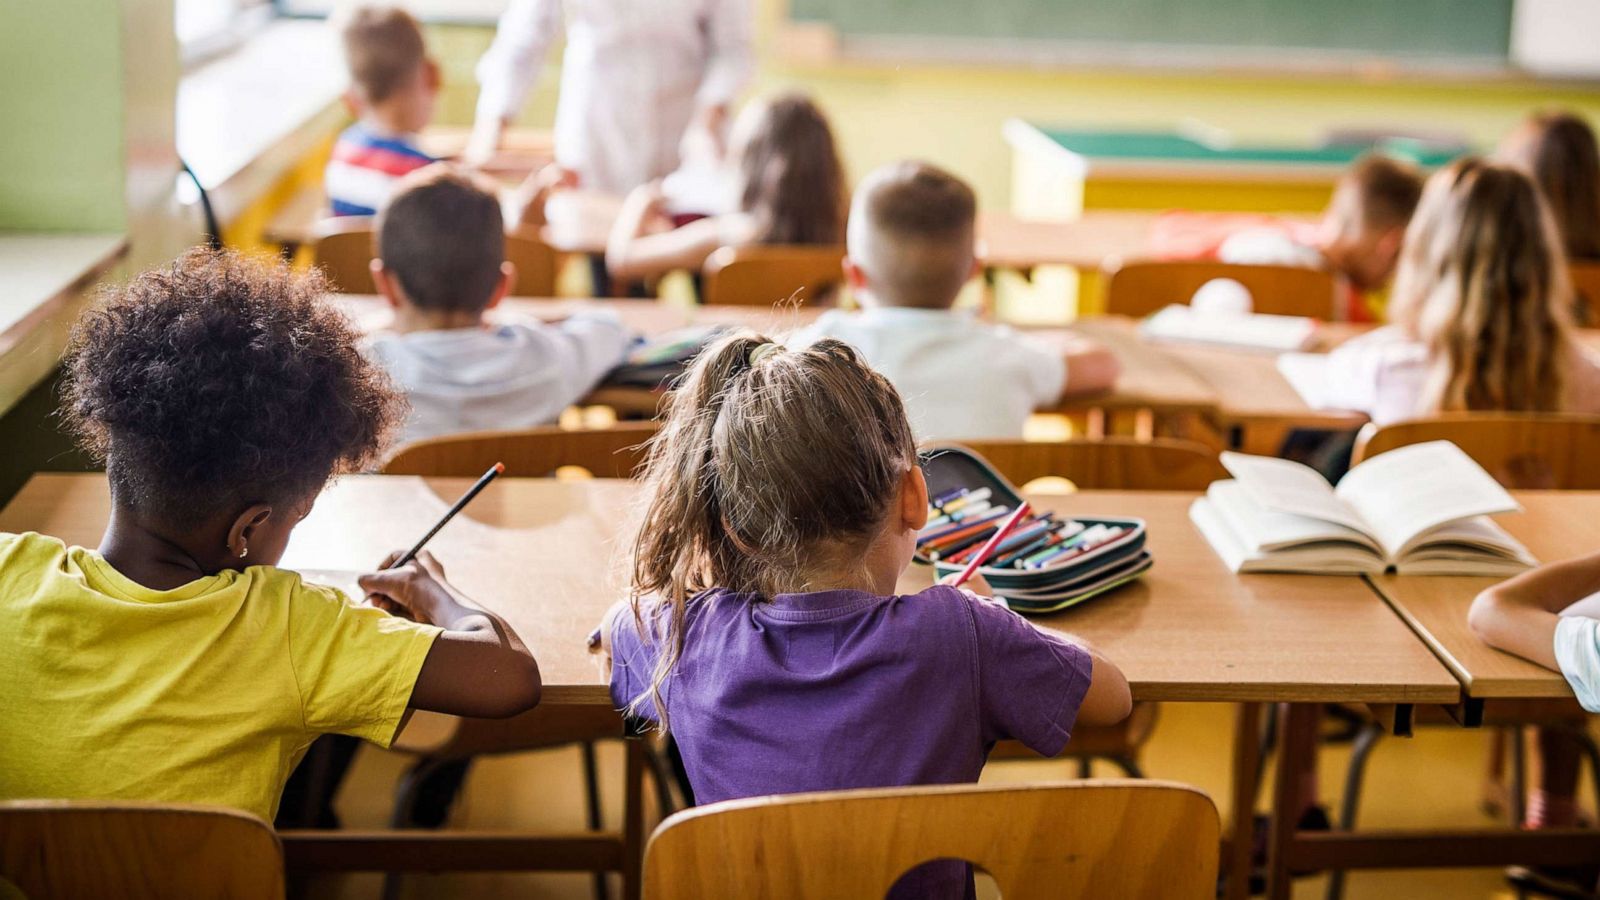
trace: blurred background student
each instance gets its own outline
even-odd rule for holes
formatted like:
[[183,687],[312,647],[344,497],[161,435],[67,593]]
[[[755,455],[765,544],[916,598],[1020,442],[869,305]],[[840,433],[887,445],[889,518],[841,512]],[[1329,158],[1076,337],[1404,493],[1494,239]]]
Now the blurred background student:
[[733,130],[730,153],[724,167],[726,200],[713,204],[728,210],[674,227],[659,180],[635,189],[626,199],[611,232],[606,249],[606,266],[612,278],[635,279],[652,277],[676,269],[698,270],[707,257],[719,247],[754,244],[843,245],[849,194],[839,154],[827,118],[809,98],[800,94],[786,94],[753,102],[742,111]]

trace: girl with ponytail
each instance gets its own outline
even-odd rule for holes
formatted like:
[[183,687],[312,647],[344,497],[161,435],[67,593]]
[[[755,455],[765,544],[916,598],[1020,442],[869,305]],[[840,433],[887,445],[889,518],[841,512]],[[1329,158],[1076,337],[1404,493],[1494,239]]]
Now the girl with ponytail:
[[[1016,738],[1047,757],[1062,752],[1075,722],[1110,724],[1126,716],[1131,698],[1120,670],[1081,643],[1037,628],[986,595],[988,587],[975,578],[978,594],[942,584],[910,595],[895,592],[927,516],[928,498],[909,424],[897,392],[846,344],[828,339],[796,351],[749,333],[726,337],[705,350],[670,397],[665,426],[652,442],[644,475],[644,506],[631,566],[631,597],[603,623],[601,647],[611,660],[611,692],[617,705],[672,732],[698,802],[802,791],[975,781],[994,742]],[[892,896],[966,897],[970,875],[960,863],[920,867]]]

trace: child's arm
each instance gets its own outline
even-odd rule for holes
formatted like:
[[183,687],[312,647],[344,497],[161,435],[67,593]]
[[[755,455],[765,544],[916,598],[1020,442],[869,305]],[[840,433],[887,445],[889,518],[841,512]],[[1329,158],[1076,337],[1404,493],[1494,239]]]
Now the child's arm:
[[425,550],[409,565],[363,575],[358,582],[375,606],[445,628],[428,652],[410,697],[409,707],[464,716],[506,718],[531,709],[538,704],[542,685],[537,662],[511,627],[497,615],[473,603],[445,580],[443,568]]
[[663,201],[659,181],[635,189],[625,200],[611,231],[606,248],[606,266],[612,276],[621,279],[642,278],[678,269],[698,270],[708,256],[722,245],[721,224],[716,217],[701,219],[678,228],[662,231],[658,230],[666,220],[660,208]]
[[1600,597],[1593,596],[1600,591],[1600,553],[1544,566],[1501,583],[1481,593],[1474,601],[1468,619],[1470,627],[1486,643],[1554,670],[1559,670],[1554,648],[1556,627],[1561,613],[1600,618]]
[[1092,340],[1074,336],[1067,344],[1064,350],[1066,377],[1063,398],[1097,393],[1109,390],[1114,386],[1121,373],[1121,363],[1111,350]]
[[519,185],[504,196],[503,209],[506,230],[510,232],[525,228],[536,228],[547,224],[545,206],[551,194],[557,190],[577,187],[577,173],[553,163],[529,174]]
[[1079,708],[1077,722],[1095,726],[1107,726],[1120,722],[1130,714],[1132,706],[1131,691],[1124,675],[1118,666],[1087,642],[1076,636],[1069,636],[1069,640],[1077,644],[1090,655],[1092,662],[1092,672],[1090,685]]

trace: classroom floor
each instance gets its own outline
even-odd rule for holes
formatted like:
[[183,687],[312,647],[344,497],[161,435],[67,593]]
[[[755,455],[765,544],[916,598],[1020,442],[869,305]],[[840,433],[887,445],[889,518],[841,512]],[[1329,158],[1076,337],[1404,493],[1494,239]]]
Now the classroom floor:
[[[1483,733],[1427,728],[1416,739],[1384,739],[1372,756],[1361,814],[1363,826],[1384,827],[1491,825],[1491,821],[1478,809],[1478,791],[1488,745]],[[456,827],[482,829],[569,830],[583,827],[578,755],[572,748],[479,761],[472,774],[453,820]],[[1145,758],[1148,775],[1198,785],[1217,799],[1225,820],[1229,738],[1234,708],[1219,704],[1167,704]],[[1397,900],[1426,897],[1508,900],[1513,897],[1498,869],[1355,873],[1348,879],[1348,900]],[[467,875],[407,876],[401,896],[409,900],[506,897],[587,900],[592,897],[589,875]],[[392,787],[406,764],[406,757],[365,746],[338,801],[341,814],[349,827],[381,827],[386,823]],[[1076,765],[1064,762],[1007,762],[989,766],[983,780],[999,782],[1072,778]],[[323,879],[310,892],[316,900],[366,900],[380,896],[382,878],[367,875]],[[1324,751],[1321,779],[1324,801],[1336,803],[1349,748],[1337,745]],[[601,747],[604,786],[620,785],[621,751],[615,744]],[[1324,877],[1299,880],[1293,895],[1300,900],[1323,897]],[[613,787],[605,798],[609,822],[618,820],[618,791]]]

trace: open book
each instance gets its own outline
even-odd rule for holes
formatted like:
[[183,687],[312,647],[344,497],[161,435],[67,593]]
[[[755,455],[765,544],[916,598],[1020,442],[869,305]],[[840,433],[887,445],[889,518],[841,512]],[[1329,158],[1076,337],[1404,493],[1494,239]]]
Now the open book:
[[1233,571],[1332,574],[1364,574],[1509,575],[1537,564],[1525,548],[1486,516],[1520,510],[1518,503],[1485,471],[1453,443],[1437,441],[1400,448],[1375,456],[1351,470],[1334,489],[1312,468],[1287,460],[1224,452],[1222,462],[1235,479],[1217,482],[1190,508],[1191,519]]

